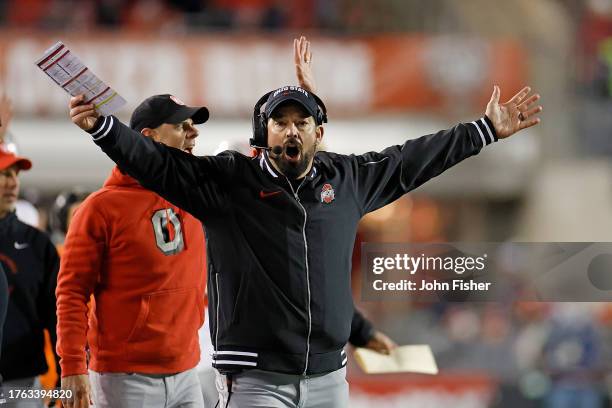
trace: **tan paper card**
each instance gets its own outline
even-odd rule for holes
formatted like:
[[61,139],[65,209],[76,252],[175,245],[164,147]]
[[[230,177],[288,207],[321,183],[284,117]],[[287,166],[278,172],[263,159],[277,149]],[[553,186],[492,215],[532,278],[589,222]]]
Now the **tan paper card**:
[[362,348],[357,348],[354,353],[356,360],[363,371],[369,374],[395,373],[406,372],[429,374],[438,374],[438,368],[431,349],[428,345],[407,345],[399,347],[389,355],[384,355],[368,349]]

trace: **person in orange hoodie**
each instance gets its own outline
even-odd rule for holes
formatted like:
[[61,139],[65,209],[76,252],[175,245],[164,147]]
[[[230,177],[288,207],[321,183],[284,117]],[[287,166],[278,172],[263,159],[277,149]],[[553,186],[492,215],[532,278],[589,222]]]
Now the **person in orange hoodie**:
[[[65,392],[64,406],[71,408],[88,407],[93,400],[96,407],[203,407],[203,401],[195,368],[200,359],[198,331],[204,320],[205,262],[204,236],[201,223],[193,217],[142,186],[116,166],[102,188],[88,197],[77,209],[67,235],[58,278],[57,294],[58,336],[57,348],[62,369],[62,388]],[[145,136],[191,155],[198,132],[194,125],[206,122],[210,112],[204,107],[188,107],[176,97],[167,94],[152,96],[140,104],[132,114],[130,126]],[[93,293],[89,323],[87,319],[87,303]]]

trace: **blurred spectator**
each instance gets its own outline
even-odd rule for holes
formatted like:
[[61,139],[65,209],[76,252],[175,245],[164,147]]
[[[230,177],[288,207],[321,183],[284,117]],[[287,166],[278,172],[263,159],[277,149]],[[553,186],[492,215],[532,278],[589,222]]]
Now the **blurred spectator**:
[[127,14],[126,25],[129,30],[138,31],[146,33],[157,32],[174,32],[182,30],[179,27],[183,21],[182,16],[179,11],[172,8],[169,4],[162,0],[136,0],[131,6]]
[[283,20],[279,6],[274,0],[214,0],[214,7],[227,12],[231,15],[231,24],[232,28],[243,29],[247,30],[252,29],[264,28],[271,29],[280,28],[283,23]]
[[53,0],[26,0],[14,1],[8,0],[5,7],[6,11],[6,22],[9,27],[31,27],[33,28],[40,27],[40,23],[47,14],[52,1]]
[[[0,262],[0,345],[2,344],[3,330],[8,304],[8,299],[9,295],[7,281],[5,272]],[[3,389],[3,378],[0,372],[0,404],[7,402],[4,398]],[[0,358],[1,356],[1,346],[0,348]]]
[[[55,328],[56,322],[55,291],[59,259],[55,249],[46,235],[39,230],[25,224],[16,218],[15,207],[19,190],[19,171],[31,168],[31,162],[27,159],[16,156],[4,148],[0,148],[0,258],[5,269],[10,295],[0,362],[0,371],[6,381],[5,386],[12,388],[40,388],[37,376],[46,372],[48,368],[44,351],[45,338],[44,329],[50,333],[53,346],[55,345]],[[21,406],[19,402],[11,402],[8,407]]]
[[608,44],[612,41],[612,0],[590,0],[586,2],[586,8],[580,24],[579,35],[580,39],[579,46],[580,62],[582,70],[581,75],[583,80],[590,89],[593,96],[608,98],[612,97],[612,46]]
[[595,325],[594,316],[588,304],[581,304],[563,303],[556,306],[552,318],[552,325],[548,340],[544,347],[544,362],[553,380],[553,385],[547,399],[547,407],[554,408],[602,408],[602,395],[597,386],[598,372],[602,355],[602,347],[600,335]]
[[40,228],[40,218],[39,213],[37,209],[33,204],[25,200],[21,199],[16,202],[16,213],[18,218],[23,222],[31,226],[36,228]]
[[279,0],[98,0],[86,2],[71,0],[0,0],[0,24],[6,23],[10,27],[24,27],[56,30],[68,27],[75,31],[86,31],[96,27],[113,29],[124,28],[149,32],[181,32],[189,30],[231,29],[247,30],[300,30],[321,29],[337,31],[365,32],[379,30],[395,30],[423,24],[421,5],[416,1],[378,0],[359,1],[339,0],[297,0],[290,2]]
[[[17,147],[12,136],[8,131],[8,129],[12,120],[13,113],[11,100],[5,95],[0,96],[0,145],[3,145],[6,150],[11,152],[17,155]],[[40,218],[37,208],[30,202],[24,199],[19,199],[16,204],[16,213],[18,218],[27,224],[36,228],[40,228]]]
[[89,194],[90,193],[78,187],[68,191],[62,192],[57,196],[49,213],[49,230],[52,240],[58,248],[58,250],[61,254],[63,247],[63,243],[73,216],[78,206],[86,199]]
[[118,28],[123,22],[125,10],[125,1],[119,0],[97,0],[95,3],[95,21],[101,28]]

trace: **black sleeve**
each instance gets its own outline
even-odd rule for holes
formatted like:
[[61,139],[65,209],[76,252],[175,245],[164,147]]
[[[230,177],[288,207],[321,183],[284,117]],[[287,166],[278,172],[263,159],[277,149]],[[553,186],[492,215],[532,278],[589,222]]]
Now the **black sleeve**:
[[[7,311],[8,303],[8,286],[6,276],[3,268],[0,263],[0,346],[1,346],[2,342],[3,336],[3,329]],[[0,347],[0,352],[2,348]],[[1,383],[1,376],[0,381]]]
[[59,270],[59,257],[56,249],[49,239],[45,237],[46,241],[43,254],[44,272],[41,289],[37,301],[38,314],[43,324],[44,328],[48,330],[54,355],[56,367],[58,374],[58,378],[61,378],[59,359],[56,349],[57,337],[56,324],[57,326],[56,301],[55,291],[57,284],[57,277]]
[[351,331],[349,341],[352,345],[358,347],[362,347],[367,344],[374,334],[374,328],[371,322],[369,322],[354,306],[354,313],[352,319],[351,327]]
[[353,174],[356,198],[362,209],[363,214],[378,209],[395,200],[468,157],[476,154],[485,146],[498,140],[493,125],[486,116],[477,121],[469,123],[461,123],[450,129],[408,141],[401,145],[392,146],[380,152],[372,152],[357,156],[349,156]]
[[235,166],[235,158],[229,151],[216,156],[197,157],[171,147],[158,143],[126,126],[113,116],[101,117],[89,132],[100,147],[122,170],[139,181],[142,186],[156,192],[170,202],[201,219],[208,210],[224,207],[221,186],[225,183],[231,183]]

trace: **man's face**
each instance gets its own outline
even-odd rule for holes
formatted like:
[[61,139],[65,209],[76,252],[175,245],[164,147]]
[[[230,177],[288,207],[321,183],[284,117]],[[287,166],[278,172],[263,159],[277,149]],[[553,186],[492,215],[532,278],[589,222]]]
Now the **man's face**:
[[0,171],[0,218],[4,217],[8,213],[14,210],[17,200],[19,192],[19,178],[18,180],[19,168],[15,165],[12,166]]
[[198,131],[195,127],[191,118],[177,124],[169,124],[165,123],[154,129],[143,128],[143,133],[148,136],[150,136],[156,141],[171,147],[178,148],[191,154],[195,144],[195,140],[198,135]]
[[274,110],[267,124],[268,138],[268,145],[272,148],[279,145],[283,151],[279,154],[270,151],[270,158],[279,170],[285,175],[291,178],[301,178],[307,173],[311,166],[317,146],[323,137],[323,128],[316,125],[315,119],[300,105],[295,103],[282,104]]

